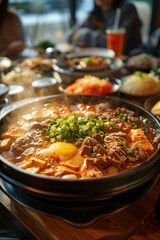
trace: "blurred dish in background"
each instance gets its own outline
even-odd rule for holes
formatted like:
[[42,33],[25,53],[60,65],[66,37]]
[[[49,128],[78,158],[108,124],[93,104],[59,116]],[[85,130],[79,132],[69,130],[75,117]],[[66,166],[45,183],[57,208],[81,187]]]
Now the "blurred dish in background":
[[128,67],[132,70],[134,70],[149,71],[153,68],[157,68],[156,67],[160,66],[160,59],[158,59],[154,57],[151,55],[145,53],[141,53],[143,54],[136,55],[129,58],[126,62],[127,67]]
[[149,96],[157,94],[160,92],[160,81],[158,77],[151,73],[146,73],[139,71],[135,71],[134,74],[127,76],[122,79],[122,84],[119,90],[123,93],[129,95],[141,97],[145,96]]
[[109,68],[115,56],[115,54],[112,50],[96,48],[85,48],[85,49],[73,51],[74,52],[59,55],[58,59],[56,64],[60,67],[70,71],[91,71],[93,72],[98,71],[105,70]]
[[36,71],[44,71],[42,72],[51,71],[53,69],[52,66],[52,60],[48,59],[45,59],[39,56],[39,57],[28,58],[19,63],[17,66],[23,69],[25,68]]
[[[117,58],[115,58],[115,53],[111,50],[96,48],[88,48],[66,54],[64,54],[60,55],[56,62],[53,64],[54,74],[55,78],[62,82],[62,84],[63,84],[67,85],[72,83],[79,78],[83,78],[87,71],[91,75],[101,78],[110,77],[119,77],[120,73],[120,69],[122,68],[123,64],[122,60]],[[76,67],[66,65],[66,61],[70,61],[70,64],[73,59],[77,60],[78,59],[93,59],[96,57],[100,58],[104,60],[105,60],[105,66],[102,68],[97,68],[79,69]]]
[[36,78],[36,73],[33,71],[28,69],[24,69],[22,72],[22,69],[18,68],[16,68],[12,70],[6,74],[2,73],[2,82],[6,84],[6,85],[19,84],[17,85],[29,86]]
[[112,94],[118,92],[119,88],[121,84],[121,80],[120,80],[116,78],[109,78],[101,79],[97,77],[90,75],[86,75],[82,78],[78,79],[72,84],[63,88],[63,86],[62,85],[59,89],[65,93],[70,94],[94,94],[103,95]]
[[72,68],[76,70],[83,71],[97,71],[105,69],[110,66],[110,65],[112,61],[110,58],[106,58],[98,56],[89,56],[85,57],[78,57],[72,58],[65,60],[64,59],[64,64],[67,66]]
[[53,69],[52,64],[53,66],[53,61],[50,59],[45,59],[39,56],[39,57],[28,58],[24,59],[20,59],[16,61],[8,68],[3,71],[2,72],[1,76],[2,80],[2,82],[8,85],[16,84],[25,86],[29,86],[35,79],[42,77],[46,77],[53,76]]
[[[54,77],[60,82],[65,85],[68,85],[72,83],[78,79],[78,78],[82,78],[86,75],[86,71],[76,71],[72,69],[65,69],[65,68],[61,66],[56,63],[53,64],[54,73]],[[109,68],[104,70],[98,71],[90,71],[89,74],[100,78],[111,77],[118,77],[120,76],[120,72],[123,66],[123,63],[121,59],[115,58]]]
[[147,110],[151,111],[156,117],[157,115],[157,117],[160,121],[160,94],[153,96],[149,98],[145,101],[144,106]]

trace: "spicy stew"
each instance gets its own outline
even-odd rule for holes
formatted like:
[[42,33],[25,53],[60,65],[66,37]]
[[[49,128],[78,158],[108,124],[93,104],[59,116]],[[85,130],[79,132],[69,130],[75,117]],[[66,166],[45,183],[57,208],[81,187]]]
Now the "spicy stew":
[[133,111],[123,108],[111,108],[108,103],[92,104],[72,104],[68,105],[60,104],[50,104],[43,105],[40,111],[34,109],[27,114],[23,114],[16,124],[10,126],[7,131],[2,133],[0,137],[0,154],[6,159],[16,166],[29,172],[67,179],[78,179],[98,177],[102,177],[108,175],[113,174],[135,167],[148,159],[157,149],[160,137],[155,135],[154,130],[148,125],[146,120],[143,116],[139,116]]

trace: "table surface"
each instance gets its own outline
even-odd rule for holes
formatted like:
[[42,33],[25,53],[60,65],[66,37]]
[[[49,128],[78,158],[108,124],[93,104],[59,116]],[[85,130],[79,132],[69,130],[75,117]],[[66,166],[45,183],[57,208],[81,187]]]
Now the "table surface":
[[[85,226],[74,226],[68,223],[61,219],[38,212],[25,207],[16,202],[6,195],[6,193],[1,191],[0,196],[0,213],[5,215],[7,213],[9,217],[8,222],[13,231],[15,227],[13,223],[27,233],[32,235],[27,239],[50,240],[87,240],[133,240],[156,240],[160,239],[160,224],[158,212],[159,210],[158,201],[160,190],[160,178],[151,191],[144,196],[139,200],[126,208],[110,215],[101,217],[93,222]],[[19,222],[21,225],[20,227]]]

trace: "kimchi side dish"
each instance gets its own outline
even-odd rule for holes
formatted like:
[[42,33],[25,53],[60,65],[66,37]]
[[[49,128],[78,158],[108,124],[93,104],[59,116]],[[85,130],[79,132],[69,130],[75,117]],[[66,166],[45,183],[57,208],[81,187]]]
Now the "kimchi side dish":
[[7,131],[2,133],[0,137],[0,152],[1,156],[16,166],[29,172],[60,178],[69,179],[81,179],[97,177],[101,177],[121,172],[135,167],[147,160],[157,150],[160,137],[156,135],[143,116],[139,116],[133,111],[123,108],[111,108],[108,103],[92,104],[77,103],[68,105],[48,103],[43,106],[40,110],[33,109],[27,114],[23,114],[16,124],[11,124]]
[[101,79],[97,77],[90,75],[86,75],[82,78],[77,79],[73,84],[72,84],[67,87],[66,88],[64,92],[68,94],[99,94],[101,95],[110,94],[114,92],[114,90],[111,82],[109,82],[109,79]]

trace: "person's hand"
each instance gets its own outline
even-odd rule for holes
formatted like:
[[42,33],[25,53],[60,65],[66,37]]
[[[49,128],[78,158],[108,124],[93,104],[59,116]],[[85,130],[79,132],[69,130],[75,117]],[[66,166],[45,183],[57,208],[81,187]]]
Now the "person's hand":
[[10,52],[18,52],[25,48],[26,46],[24,42],[22,41],[15,41],[13,42],[9,45],[8,50]]
[[87,47],[87,45],[83,42],[78,40],[79,36],[77,33],[75,33],[72,38],[72,42],[77,46],[82,47]]
[[78,41],[77,44],[78,47],[87,47],[87,44],[86,44],[82,42]]
[[72,37],[72,41],[75,42],[77,42],[79,36],[76,32]]
[[5,56],[11,58],[13,60],[19,57],[18,55],[20,52],[21,51],[25,48],[26,48],[26,46],[24,42],[22,41],[15,41],[11,43],[6,50],[2,53],[4,57]]

